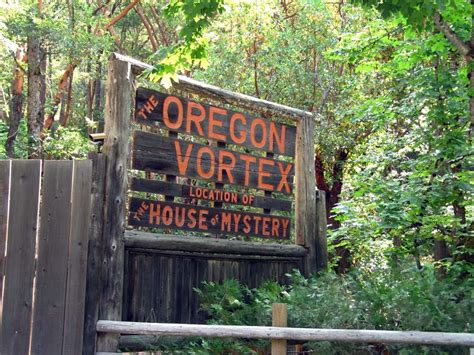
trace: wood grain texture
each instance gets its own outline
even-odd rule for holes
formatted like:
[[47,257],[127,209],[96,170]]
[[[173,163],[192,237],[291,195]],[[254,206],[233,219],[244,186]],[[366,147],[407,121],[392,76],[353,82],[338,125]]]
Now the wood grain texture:
[[177,96],[164,94],[157,91],[139,87],[136,92],[135,119],[136,123],[154,126],[158,121],[166,128],[176,132],[185,133],[200,137],[243,146],[253,150],[268,151],[277,154],[294,157],[295,149],[296,127],[282,124],[266,119],[255,117],[223,108],[193,101]]
[[260,157],[192,142],[164,137],[156,134],[140,131],[135,131],[133,137],[132,168],[140,170],[150,170],[166,174],[197,178],[205,180],[256,188],[288,194],[292,193],[294,170],[293,163]]
[[[5,256],[5,250],[7,237],[8,217],[9,200],[10,190],[10,184],[11,160],[2,160],[0,163],[0,305],[2,304],[3,291],[3,287]],[[2,307],[0,306],[0,335],[1,331]]]
[[173,251],[184,251],[204,253],[215,253],[241,255],[267,256],[294,257],[304,257],[307,253],[307,249],[301,246],[288,244],[266,243],[260,243],[243,241],[208,238],[149,233],[137,231],[126,231],[124,237],[126,248],[136,248]]
[[163,201],[142,199],[132,197],[130,200],[128,223],[131,226],[137,226],[166,229],[168,228],[206,233],[212,233],[222,235],[241,235],[275,239],[289,239],[290,235],[291,223],[290,218],[281,216],[260,214],[242,211],[214,208],[196,205],[183,204]]
[[91,188],[92,162],[88,160],[74,160],[73,165],[71,205],[71,225],[69,239],[69,247],[67,267],[67,277],[64,322],[62,354],[71,355],[79,355],[83,354],[83,340],[84,318],[85,302],[87,263],[87,257],[89,233],[91,205]]
[[297,126],[296,156],[295,163],[295,184],[298,187],[295,194],[295,209],[296,213],[295,220],[295,240],[297,245],[303,245],[309,249],[309,253],[306,259],[306,264],[305,273],[309,274],[317,271],[315,243],[316,233],[316,193],[314,163],[314,124],[313,120],[307,118],[300,121]]
[[105,178],[105,166],[106,162],[105,155],[94,153],[89,153],[89,157],[92,161],[92,186],[91,201],[92,205],[88,249],[87,275],[86,286],[84,336],[83,351],[85,355],[92,355],[95,353],[96,337],[97,332],[95,328],[99,315],[99,302],[97,301],[100,297],[100,287],[101,255],[102,245],[104,216]]
[[[35,290],[35,305],[33,313],[32,352],[36,354],[61,354],[62,350],[67,272],[70,227],[72,179],[73,165],[72,161],[44,161],[44,179],[42,197],[40,235],[38,241],[38,251],[37,272]],[[55,323],[55,327],[50,326]]]
[[317,266],[317,270],[326,270],[328,266],[327,233],[326,201],[325,192],[320,190],[317,190],[316,204],[317,222],[316,228],[317,234],[315,241],[316,254]]
[[280,327],[246,326],[222,325],[170,324],[131,322],[117,322],[100,320],[97,325],[98,332],[108,332],[122,334],[157,335],[188,336],[219,337],[228,337],[262,339],[285,339],[319,341],[335,341],[359,343],[387,343],[431,345],[453,345],[474,346],[474,333],[453,333],[431,332],[405,331],[365,330],[333,329],[296,328]]
[[[287,327],[288,317],[288,308],[287,304],[281,303],[272,303],[272,327]],[[287,355],[287,339],[273,339],[271,343],[271,355]]]
[[[128,142],[131,116],[132,76],[130,64],[122,61],[109,60],[106,90],[105,119],[105,132],[106,136],[103,151],[107,158],[105,190],[104,222],[104,233],[100,308],[99,314],[101,319],[121,319],[123,280],[123,264],[124,252],[122,239],[125,223],[126,193],[128,185],[127,176],[129,146]],[[103,336],[98,339],[98,351],[117,351],[118,337]]]
[[5,269],[5,286],[3,299],[2,332],[0,341],[2,354],[28,354],[30,342],[31,319],[33,288],[35,246],[36,236],[38,227],[37,223],[39,208],[40,179],[41,175],[41,160],[26,160],[18,161],[12,161],[11,178],[10,205],[8,227],[8,234]]
[[[276,103],[223,89],[180,75],[179,74],[177,83],[173,83],[173,88],[196,94],[202,97],[214,99],[220,102],[251,110],[265,114],[275,115],[288,118],[294,121],[298,121],[304,118],[309,118],[316,120],[315,116],[310,112],[297,109]],[[153,66],[123,55],[118,53],[113,53],[111,58],[128,63],[132,66],[134,73],[138,74],[147,69],[152,69]]]
[[[134,191],[153,193],[194,199],[207,200],[212,200],[209,198],[200,197],[196,194],[197,189],[206,189],[208,196],[211,190],[214,191],[214,195],[221,196],[224,191],[223,189],[215,189],[179,184],[162,181],[144,179],[132,178],[130,189]],[[255,207],[278,210],[285,211],[291,211],[292,201],[263,196],[258,196],[250,194],[236,193],[237,201],[235,204],[241,205],[247,205]],[[245,203],[248,199],[250,195],[253,201],[250,203]],[[235,203],[232,200],[231,204]]]
[[302,259],[290,261],[287,259],[283,261],[276,261],[264,256],[247,260],[245,255],[235,255],[238,259],[231,259],[218,254],[202,254],[197,252],[186,255],[172,255],[166,250],[143,250],[127,247],[128,262],[126,272],[130,277],[124,288],[127,295],[128,302],[124,304],[124,319],[129,320],[149,322],[182,322],[187,323],[204,322],[206,318],[205,312],[199,311],[200,307],[199,299],[193,289],[202,286],[202,281],[222,282],[227,279],[235,279],[251,288],[257,287],[267,280],[272,280],[283,283],[288,281],[285,275],[298,268],[302,267]]

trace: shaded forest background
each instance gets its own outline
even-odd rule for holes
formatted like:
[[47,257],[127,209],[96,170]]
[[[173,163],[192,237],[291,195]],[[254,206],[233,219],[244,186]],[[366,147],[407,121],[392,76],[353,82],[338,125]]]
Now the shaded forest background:
[[[327,214],[332,269],[342,277],[329,281],[356,295],[368,286],[375,293],[364,297],[381,307],[365,311],[382,319],[363,322],[345,319],[339,324],[326,324],[323,316],[311,326],[360,326],[390,329],[471,330],[472,295],[474,209],[472,204],[474,104],[472,98],[472,56],[474,45],[472,34],[472,5],[468,0],[414,1],[328,0],[190,1],[50,0],[24,1],[6,0],[0,6],[0,158],[37,158],[60,159],[83,158],[92,147],[86,135],[103,129],[104,87],[107,59],[113,50],[158,66],[156,71],[141,81],[162,90],[167,88],[176,71],[218,86],[313,112],[319,119],[315,132],[316,183],[319,189],[326,192]],[[419,308],[425,322],[403,324],[405,307]],[[314,280],[323,295],[334,297],[344,292],[326,288]],[[383,312],[389,302],[397,304],[398,310]],[[234,300],[242,290],[233,284],[231,293]],[[227,321],[224,306],[215,319]],[[401,301],[419,297],[411,306]],[[155,83],[160,77],[165,88]]]

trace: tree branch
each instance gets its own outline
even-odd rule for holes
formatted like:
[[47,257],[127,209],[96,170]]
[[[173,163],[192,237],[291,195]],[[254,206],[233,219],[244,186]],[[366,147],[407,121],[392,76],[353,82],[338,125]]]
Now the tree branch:
[[139,0],[135,0],[131,3],[125,8],[116,16],[106,25],[105,29],[107,30],[111,27],[126,15],[129,11],[135,7],[135,5],[139,3],[141,1]]
[[462,41],[459,37],[449,26],[442,18],[439,12],[436,11],[434,15],[434,22],[436,27],[440,32],[444,34],[447,39],[453,44],[460,53],[465,56],[468,55],[471,50],[471,46]]

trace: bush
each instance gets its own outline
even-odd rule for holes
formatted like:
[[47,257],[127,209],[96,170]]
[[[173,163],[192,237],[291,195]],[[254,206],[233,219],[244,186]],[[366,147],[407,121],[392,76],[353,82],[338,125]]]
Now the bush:
[[[307,279],[296,271],[290,275],[291,283],[286,287],[269,281],[257,289],[250,289],[233,280],[226,280],[222,285],[211,282],[204,283],[202,289],[196,290],[201,300],[202,308],[208,315],[210,324],[259,325],[271,325],[271,305],[275,302],[287,303],[289,310],[289,327],[358,329],[405,330],[460,332],[473,332],[471,320],[473,313],[472,297],[473,283],[471,279],[462,279],[453,276],[442,280],[437,280],[434,268],[428,264],[422,271],[408,266],[393,268],[381,268],[366,272],[354,272],[348,275],[340,276],[330,272],[314,276]],[[307,344],[307,348],[319,353],[330,354],[376,353],[389,349],[390,353],[411,354],[461,354],[469,350],[457,347],[424,347],[414,346],[382,345],[319,342]],[[246,341],[234,339],[193,340],[187,351],[199,352],[205,349],[215,353],[228,349],[239,349],[250,353],[253,349],[268,346],[268,341]]]

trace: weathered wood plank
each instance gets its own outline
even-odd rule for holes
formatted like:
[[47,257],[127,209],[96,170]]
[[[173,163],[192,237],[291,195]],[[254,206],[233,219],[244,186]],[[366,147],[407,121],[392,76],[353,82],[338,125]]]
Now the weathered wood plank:
[[[105,193],[106,198],[104,209],[104,231],[101,290],[99,316],[103,319],[121,319],[123,288],[123,270],[124,250],[122,240],[125,222],[126,194],[128,185],[127,176],[129,145],[129,136],[131,111],[132,81],[133,81],[130,64],[122,61],[109,60],[106,89],[105,120],[105,132],[106,136],[103,151],[107,158]],[[118,343],[118,337],[104,335],[99,337],[97,351],[116,351]]]
[[[228,104],[250,110],[254,110],[266,114],[275,115],[288,118],[297,121],[303,118],[310,118],[315,120],[314,115],[310,112],[305,111],[279,104],[223,89],[180,75],[178,75],[178,82],[173,83],[173,88],[196,94],[202,97],[207,97]],[[153,66],[123,55],[118,53],[113,53],[112,58],[130,63],[135,73],[140,73],[147,69],[152,69]]]
[[[0,305],[2,305],[3,291],[4,268],[5,258],[5,250],[7,237],[8,217],[8,213],[10,190],[10,184],[11,160],[2,160],[0,163]],[[2,307],[0,306],[0,334],[1,334]]]
[[256,188],[288,194],[292,194],[294,168],[293,163],[260,157],[192,142],[164,137],[156,134],[140,131],[135,131],[133,137],[133,161],[132,168],[140,170],[151,170],[166,174],[188,177]]
[[284,211],[291,211],[292,201],[263,196],[226,191],[222,189],[215,189],[204,187],[186,185],[154,180],[132,178],[130,189],[134,191],[153,193],[195,199],[224,202],[233,204],[253,206],[254,207],[272,209]]
[[301,246],[296,245],[269,243],[259,243],[242,241],[208,238],[185,236],[178,236],[150,233],[135,231],[126,231],[124,238],[127,249],[133,248],[137,248],[176,251],[183,251],[207,253],[235,254],[242,255],[270,256],[293,257],[304,257],[307,253],[307,249]]
[[12,161],[11,174],[10,207],[9,211],[8,234],[5,269],[5,286],[3,299],[2,332],[0,342],[1,349],[0,354],[28,354],[30,339],[33,286],[36,233],[38,229],[37,222],[38,217],[41,170],[41,160],[26,160],[18,161]]
[[[272,327],[287,327],[288,312],[288,308],[287,304],[281,303],[272,303]],[[273,339],[271,345],[271,355],[287,355],[287,339]]]
[[433,345],[451,345],[474,346],[474,333],[454,333],[432,332],[404,331],[366,330],[297,328],[252,326],[184,324],[127,322],[99,320],[97,326],[97,331],[121,334],[154,335],[189,336],[216,337],[229,337],[259,339],[286,339],[316,341],[335,341],[359,343],[387,343]]
[[316,254],[317,270],[323,270],[327,269],[328,265],[327,235],[327,228],[326,205],[326,196],[324,191],[318,190],[317,189],[316,204],[317,221],[316,226],[316,234],[315,242]]
[[293,157],[295,153],[295,145],[296,131],[295,127],[279,123],[258,117],[252,117],[248,114],[244,114],[223,108],[196,102],[181,97],[161,93],[157,91],[139,87],[136,93],[135,120],[138,124],[154,125],[158,122],[162,123],[166,128],[172,131],[190,134],[196,136],[232,144],[244,146],[253,150],[260,150]]
[[269,262],[274,262],[298,264],[302,261],[302,257],[282,256],[260,255],[222,254],[224,253],[204,253],[196,251],[192,252],[187,251],[165,250],[138,248],[129,248],[128,250],[150,256],[158,256],[160,255],[170,257],[191,258],[195,258],[223,260],[242,261],[242,262],[255,261],[259,261],[262,265]]
[[152,227],[161,228],[170,228],[207,233],[213,233],[225,235],[232,234],[275,239],[289,239],[290,235],[291,222],[288,217],[273,215],[267,215],[234,210],[229,210],[161,201],[135,198],[130,199],[128,224],[132,226]]
[[69,239],[69,253],[67,267],[67,273],[66,296],[64,318],[63,342],[62,353],[66,355],[83,354],[83,340],[84,318],[85,302],[87,263],[87,257],[90,221],[92,161],[88,160],[74,160],[73,165],[72,187],[71,204],[71,225]]
[[295,161],[295,177],[297,189],[295,196],[295,209],[296,213],[295,220],[295,242],[299,245],[303,245],[309,249],[309,253],[306,259],[305,272],[309,274],[317,271],[316,254],[317,245],[315,241],[316,235],[316,194],[314,162],[314,124],[313,120],[307,118],[300,121],[297,126],[296,156]]
[[83,351],[85,355],[95,355],[96,335],[95,325],[98,320],[100,289],[101,254],[103,237],[102,233],[104,220],[103,217],[104,210],[105,182],[105,168],[106,160],[104,154],[90,153],[88,158],[92,160],[92,188],[91,201],[92,205],[91,214],[91,224],[89,230],[88,256],[87,271],[85,309],[84,340],[84,344]]
[[44,161],[44,175],[42,197],[40,235],[38,245],[38,252],[37,271],[35,289],[35,306],[33,311],[32,352],[36,354],[62,354],[62,348],[66,289],[67,271],[71,210],[72,171],[73,165],[72,161]]

